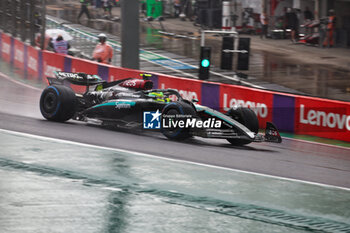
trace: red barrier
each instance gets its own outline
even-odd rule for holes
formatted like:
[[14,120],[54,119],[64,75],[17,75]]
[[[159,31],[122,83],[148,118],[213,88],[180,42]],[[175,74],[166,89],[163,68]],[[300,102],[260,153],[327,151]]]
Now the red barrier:
[[25,46],[22,42],[15,39],[14,42],[14,66],[21,69],[22,72],[24,69],[24,52]]
[[140,78],[140,73],[146,73],[138,70],[129,69],[125,68],[117,67],[110,66],[109,69],[109,81],[113,81],[128,78]]
[[295,116],[295,133],[323,137],[333,139],[341,140],[350,142],[350,103],[340,101],[336,101],[309,97],[295,96],[295,107],[296,111]]
[[[325,99],[299,96],[261,90],[234,85],[222,84],[216,84],[195,80],[175,77],[154,73],[152,74],[157,88],[170,88],[177,89],[184,98],[190,100],[194,98],[204,102],[215,108],[220,105],[220,111],[226,111],[232,106],[237,105],[252,108],[257,114],[260,123],[260,127],[264,129],[266,121],[272,121],[273,117],[274,105],[274,94],[275,96],[275,104],[280,108],[287,108],[279,113],[277,110],[276,118],[286,112],[292,121],[280,121],[284,124],[285,122],[293,128],[292,124],[294,123],[294,132],[298,134],[304,134],[346,141],[350,142],[350,102],[334,101]],[[42,58],[43,64],[40,64],[39,51],[30,46],[27,46],[28,77],[38,77],[41,65],[43,66],[42,78],[46,83],[46,76],[53,77],[53,71],[64,70],[65,64],[65,57],[61,55],[46,51],[42,51]],[[108,81],[117,80],[127,78],[140,78],[140,73],[148,73],[143,71],[110,66],[108,65],[99,67],[98,63],[71,57],[71,72],[84,72],[90,74],[103,74],[105,79],[108,77]],[[25,45],[15,39],[11,49],[11,37],[1,32],[1,54],[3,60],[10,62],[13,57],[14,66],[24,69],[25,58],[24,57]],[[78,87],[73,87],[76,91],[85,92],[85,87],[80,86]],[[281,98],[284,96],[289,96],[289,98]],[[207,94],[202,97],[202,92]],[[291,109],[294,111],[287,111]]]
[[37,79],[39,76],[39,51],[33,47],[31,46],[27,46],[27,55],[28,55],[27,59],[28,63],[27,67],[28,77],[30,79]]
[[[78,72],[82,72],[88,74],[97,74],[98,72],[98,63],[81,59],[75,58],[72,57],[71,64],[71,72],[75,73]],[[84,86],[75,85],[71,84],[71,87],[75,92],[79,93],[83,93],[86,91],[86,87]]]
[[220,108],[222,108],[222,111],[226,111],[233,106],[237,106],[248,107],[255,111],[257,115],[259,120],[259,124],[260,128],[265,128],[267,120],[268,121],[272,122],[273,92],[258,90],[251,88],[244,87],[233,85],[221,84],[220,91]]
[[97,74],[98,72],[98,63],[91,61],[89,61],[77,58],[72,58],[71,71],[71,72],[75,73],[76,72],[83,72],[89,74]]
[[43,76],[42,78],[45,83],[47,81],[46,78],[47,77],[55,77],[53,72],[56,71],[63,71],[64,69],[64,56],[62,55],[47,51],[42,51],[43,61]]
[[190,100],[195,99],[199,100],[199,105],[201,102],[201,87],[202,81],[195,80],[191,80],[191,83],[189,83],[189,79],[173,77],[169,76],[161,75],[159,73],[158,80],[158,87],[161,89],[168,89],[166,88],[174,89],[178,90],[181,95],[184,99]]
[[2,45],[2,49],[1,53],[2,59],[8,62],[12,61],[11,60],[11,37],[4,33],[1,33],[2,39],[1,38]]

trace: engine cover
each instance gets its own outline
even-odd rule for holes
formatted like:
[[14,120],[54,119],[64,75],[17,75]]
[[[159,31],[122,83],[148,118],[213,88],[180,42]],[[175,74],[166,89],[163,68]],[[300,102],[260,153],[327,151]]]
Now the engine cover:
[[119,84],[119,86],[121,86],[127,88],[139,90],[148,90],[153,88],[153,82],[151,80],[135,79],[128,79]]

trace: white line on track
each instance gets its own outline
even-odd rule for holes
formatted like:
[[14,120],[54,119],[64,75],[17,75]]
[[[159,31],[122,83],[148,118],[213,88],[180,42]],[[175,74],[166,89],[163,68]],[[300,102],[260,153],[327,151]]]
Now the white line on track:
[[[337,148],[339,149],[350,150],[350,147],[345,147],[336,145],[321,143],[320,142],[308,141],[300,139],[286,137],[282,137],[284,141],[285,139],[287,140],[291,140],[303,143],[307,143],[312,144],[323,146]],[[345,143],[347,143],[346,141]]]
[[42,136],[26,133],[4,129],[0,129],[0,132],[7,133],[13,135],[34,138],[40,140],[57,142],[58,143],[62,143],[74,145],[79,146],[83,146],[91,148],[107,150],[118,152],[127,153],[150,158],[155,158],[175,162],[207,167],[212,168],[230,171],[246,174],[265,177],[274,179],[287,181],[300,183],[313,185],[328,188],[340,189],[341,190],[350,191],[350,188],[324,184],[313,182],[301,180],[270,175],[259,173],[246,171],[237,169],[221,167],[213,165],[206,164],[177,159],[168,158],[160,156],[153,155],[145,153],[128,150],[108,147],[94,145],[83,143],[54,138],[50,137]]

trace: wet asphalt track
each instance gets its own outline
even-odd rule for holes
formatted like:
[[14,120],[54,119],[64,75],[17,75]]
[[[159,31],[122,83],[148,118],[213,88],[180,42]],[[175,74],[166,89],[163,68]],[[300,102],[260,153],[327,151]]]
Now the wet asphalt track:
[[185,142],[176,142],[167,140],[164,136],[159,133],[145,131],[141,132],[119,131],[105,129],[79,122],[71,121],[63,123],[48,122],[41,117],[38,101],[42,90],[27,87],[9,80],[0,75],[0,84],[1,88],[0,97],[0,128],[15,131],[84,143],[146,153],[159,156],[202,163],[270,175],[350,188],[350,149],[343,148],[285,139],[282,144],[255,143],[242,147],[233,147],[224,140],[214,140],[195,138]]

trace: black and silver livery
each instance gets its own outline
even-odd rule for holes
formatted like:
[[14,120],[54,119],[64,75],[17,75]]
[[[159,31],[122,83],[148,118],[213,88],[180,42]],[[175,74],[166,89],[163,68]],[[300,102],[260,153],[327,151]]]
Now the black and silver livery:
[[198,136],[208,138],[220,138],[227,139],[232,145],[244,145],[253,142],[260,142],[265,141],[278,143],[282,141],[279,132],[273,124],[268,122],[266,126],[265,134],[258,134],[259,126],[258,119],[254,111],[248,108],[231,108],[228,112],[223,113],[205,106],[199,105],[197,100],[188,101],[182,98],[178,91],[171,89],[152,89],[154,83],[145,75],[141,78],[132,78],[109,82],[104,81],[98,76],[81,73],[55,72],[55,78],[48,78],[49,85],[42,93],[40,100],[40,109],[43,116],[50,121],[64,122],[70,119],[81,121],[92,121],[104,125],[125,128],[144,128],[144,112],[160,112],[162,126],[159,130],[169,139],[178,140],[184,140],[193,136]]

